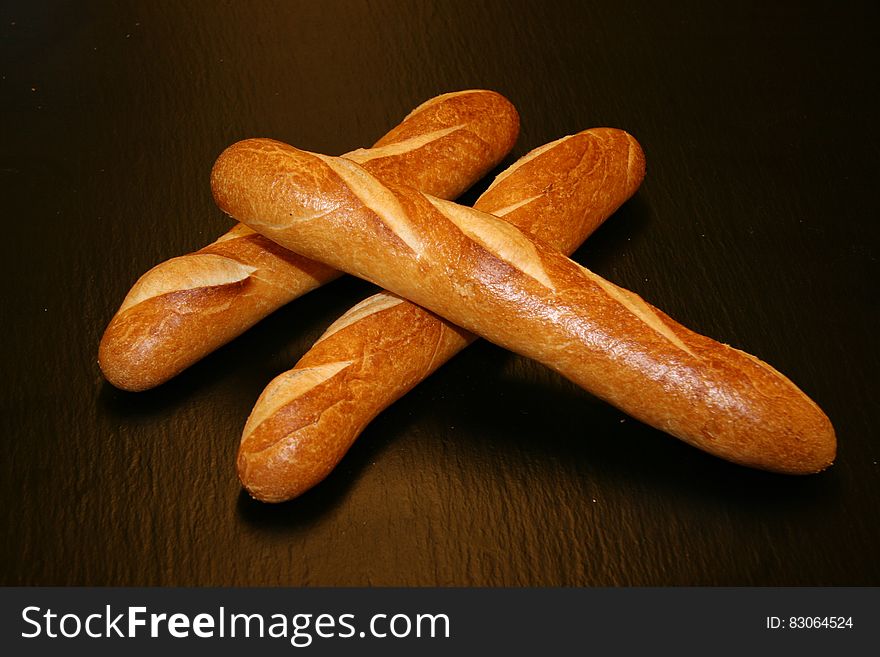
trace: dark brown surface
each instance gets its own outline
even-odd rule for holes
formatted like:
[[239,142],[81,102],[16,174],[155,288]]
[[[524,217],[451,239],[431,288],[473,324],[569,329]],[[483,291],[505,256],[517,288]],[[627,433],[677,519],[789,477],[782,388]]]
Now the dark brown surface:
[[[8,250],[2,261],[4,338],[0,477],[2,584],[193,585],[787,585],[880,584],[880,446],[878,439],[877,167],[875,3],[648,3],[303,2],[299,3],[57,3],[4,3],[0,19],[3,130],[1,174]],[[375,421],[328,481],[296,502],[264,507],[240,493],[233,462],[244,419],[266,383],[298,358],[330,322],[373,288],[348,278],[302,298],[169,384],[149,393],[125,394],[103,382],[95,360],[100,334],[135,278],[160,260],[202,247],[230,225],[212,203],[207,177],[214,159],[230,142],[267,135],[307,149],[334,154],[369,144],[420,102],[438,93],[472,87],[492,88],[508,96],[520,110],[524,130],[513,155],[586,127],[608,125],[631,131],[647,152],[648,176],[641,190],[574,258],[643,297],[689,327],[758,355],[788,375],[825,409],[839,433],[839,461],[825,474],[801,478],[764,474],[724,463],[624,417],[540,366],[479,342]]]

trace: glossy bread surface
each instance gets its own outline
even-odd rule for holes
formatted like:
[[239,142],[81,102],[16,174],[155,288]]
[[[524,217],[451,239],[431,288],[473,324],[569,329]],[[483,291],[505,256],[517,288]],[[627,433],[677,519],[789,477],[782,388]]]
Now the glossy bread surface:
[[[1,260],[4,319],[0,472],[0,580],[6,585],[333,586],[434,586],[880,585],[877,347],[880,222],[875,221],[880,127],[875,48],[879,3],[658,2],[649,0],[428,2],[325,0],[321,2],[13,2],[0,7],[3,66],[0,92],[6,119],[0,151],[7,251]],[[647,300],[683,325],[754,354],[786,374],[828,413],[840,441],[834,466],[807,478],[773,475],[717,459],[628,417],[547,368],[480,340],[374,419],[327,480],[289,504],[256,503],[243,491],[234,468],[245,419],[269,381],[292,366],[344,312],[379,289],[347,276],[297,299],[157,389],[132,395],[107,384],[96,362],[96,344],[137,277],[168,257],[200,250],[226,231],[230,221],[214,204],[208,184],[211,165],[227,145],[259,134],[327,155],[369,145],[425,100],[448,90],[492,88],[511,100],[522,116],[521,136],[510,156],[463,199],[471,205],[496,174],[536,147],[590,126],[619,126],[639,138],[649,169],[640,190],[576,251],[573,260]]]

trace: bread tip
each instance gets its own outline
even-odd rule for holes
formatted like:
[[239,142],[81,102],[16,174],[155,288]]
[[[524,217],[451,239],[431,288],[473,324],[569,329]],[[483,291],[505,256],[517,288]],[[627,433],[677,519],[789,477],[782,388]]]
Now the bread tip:
[[810,437],[801,440],[799,444],[803,446],[800,452],[800,469],[799,474],[815,474],[825,471],[834,464],[837,452],[837,439],[835,430],[829,418],[815,402],[806,395],[801,392],[802,397],[809,404],[803,415],[803,427],[801,435]]
[[111,321],[100,342],[98,348],[97,364],[105,380],[116,388],[128,392],[141,392],[159,385],[139,375],[140,369],[131,357],[130,350],[117,343],[113,322]]
[[268,464],[258,456],[250,454],[243,444],[239,451],[236,463],[237,476],[242,486],[251,498],[260,502],[275,504],[291,500],[303,492],[291,486],[289,477],[279,474],[279,469]]
[[823,412],[820,417],[822,426],[809,434],[810,438],[801,438],[786,451],[778,463],[765,468],[782,474],[801,475],[810,475],[822,473],[832,467],[836,461],[837,443],[836,435],[832,426]]

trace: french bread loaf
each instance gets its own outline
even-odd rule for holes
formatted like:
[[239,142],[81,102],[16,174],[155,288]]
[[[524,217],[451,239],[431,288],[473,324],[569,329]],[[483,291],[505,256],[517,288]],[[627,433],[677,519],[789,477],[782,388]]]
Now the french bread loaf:
[[[366,425],[377,415],[477,337],[392,293],[382,292],[359,303],[334,323],[292,369],[276,377],[260,396],[245,427],[237,459],[238,476],[246,490],[255,498],[270,503],[293,499],[324,479],[348,450]],[[644,177],[644,158],[637,141],[621,130],[602,128],[571,135],[533,151],[502,172],[473,207],[495,215],[569,254],[636,190]]]
[[496,344],[539,361],[637,419],[712,454],[742,465],[783,473],[800,474],[818,472],[833,463],[837,442],[830,422],[818,406],[784,376],[755,357],[688,330],[633,293],[612,284],[501,219],[400,185],[384,185],[352,161],[306,152],[272,140],[259,139],[240,142],[223,151],[212,170],[212,189],[219,208],[287,248],[375,283]]
[[[222,346],[283,305],[341,275],[340,271],[290,252],[242,225],[237,225],[213,243],[196,252],[163,262],[139,278],[110,322],[99,345],[98,363],[107,381],[128,391],[144,391],[167,381],[208,354]],[[441,95],[420,105],[370,149],[359,149],[342,156],[358,163],[376,177],[387,182],[404,182],[439,197],[454,199],[498,164],[512,148],[519,131],[519,115],[507,99],[492,91],[472,90]]]

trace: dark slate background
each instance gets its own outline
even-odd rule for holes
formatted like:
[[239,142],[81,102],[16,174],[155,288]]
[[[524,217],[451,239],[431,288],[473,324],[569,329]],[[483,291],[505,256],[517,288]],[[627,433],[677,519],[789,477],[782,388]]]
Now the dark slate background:
[[[879,585],[880,581],[878,394],[878,165],[877,3],[869,2],[404,2],[4,2],[0,11],[0,95],[3,113],[0,171],[7,248],[1,262],[3,313],[0,475],[0,585],[612,585]],[[275,507],[255,503],[240,491],[233,460],[245,417],[268,380],[293,364],[330,322],[373,288],[349,277],[300,299],[174,381],[150,393],[125,394],[102,381],[95,352],[103,329],[136,278],[159,261],[199,248],[220,235],[231,223],[213,206],[207,176],[222,148],[243,137],[268,136],[333,155],[373,142],[419,103],[442,92],[488,87],[509,96],[522,114],[522,136],[509,160],[560,136],[595,126],[624,127],[645,149],[649,171],[642,189],[575,255],[576,260],[644,297],[689,327],[758,355],[788,375],[825,409],[839,432],[839,460],[828,473],[797,479],[730,466],[631,420],[541,366],[479,342],[376,420],[328,480],[301,499]]]

